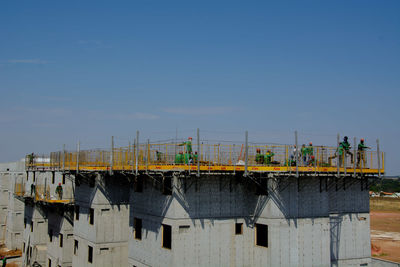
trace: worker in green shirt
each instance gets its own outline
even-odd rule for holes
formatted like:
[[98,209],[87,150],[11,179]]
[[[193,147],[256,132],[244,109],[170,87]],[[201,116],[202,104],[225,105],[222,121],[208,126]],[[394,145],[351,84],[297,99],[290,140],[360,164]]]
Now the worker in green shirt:
[[189,137],[187,141],[180,144],[178,145],[181,146],[185,146],[185,149],[184,162],[187,163],[191,162],[192,156],[192,137]]
[[312,142],[310,142],[308,147],[306,148],[307,150],[307,161],[308,163],[311,159],[311,158],[314,154],[314,150]]
[[315,157],[313,154],[310,158],[310,160],[308,162],[308,166],[314,166],[315,162]]
[[58,196],[58,199],[61,200],[62,198],[63,193],[63,189],[61,185],[61,184],[60,182],[56,188],[55,192]]
[[198,158],[198,154],[196,150],[193,156],[194,163],[197,163]]
[[364,143],[364,139],[361,139],[359,145],[358,143],[357,158],[357,168],[361,167],[360,166],[361,161],[363,162],[362,166],[365,168],[366,164],[365,151],[366,149],[370,149],[370,147],[366,146]]
[[4,255],[1,259],[2,261],[2,267],[6,267],[7,263],[6,264],[7,259]]
[[348,153],[351,157],[351,163],[352,165],[354,161],[353,158],[353,154],[354,153],[350,152],[351,146],[349,142],[348,143],[348,138],[346,135],[343,140],[340,145],[341,145],[344,151],[344,156],[347,156]]
[[190,154],[192,153],[192,137],[190,137],[189,136],[188,141],[184,142],[178,146],[185,146],[186,151],[184,152]]
[[34,159],[34,153],[30,153],[32,154],[28,154],[27,158],[28,156],[28,162],[30,167],[32,167]]
[[269,165],[272,163],[272,158],[275,154],[269,150],[268,149],[266,153],[265,160],[266,164]]
[[162,160],[162,155],[163,157],[162,153],[157,150],[156,151],[156,156],[157,162],[161,162]]
[[261,154],[261,151],[258,147],[256,150],[256,163],[261,164],[265,163],[264,162],[264,156],[265,155]]

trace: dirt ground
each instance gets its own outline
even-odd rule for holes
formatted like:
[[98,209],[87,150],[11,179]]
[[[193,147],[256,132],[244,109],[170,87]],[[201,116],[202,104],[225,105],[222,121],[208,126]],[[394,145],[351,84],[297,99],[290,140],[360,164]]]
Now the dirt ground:
[[[21,256],[22,255],[22,251],[20,250],[9,250],[3,246],[0,246],[0,258],[4,256],[9,257],[17,256]],[[6,267],[15,267],[20,266],[20,263],[16,262],[15,261],[17,260],[18,262],[18,259],[15,259],[16,258],[8,260],[7,261]],[[11,262],[9,261],[13,261],[15,262]]]
[[4,256],[8,257],[15,256],[20,256],[22,255],[22,251],[20,250],[9,250],[3,247],[4,248],[0,248],[0,257]]
[[[392,201],[388,200],[383,201],[371,199],[371,210],[370,214],[371,224],[370,226],[371,230],[371,255],[374,257],[392,261],[400,263],[400,212],[399,208],[400,203],[397,199]],[[388,204],[386,206],[382,203]]]

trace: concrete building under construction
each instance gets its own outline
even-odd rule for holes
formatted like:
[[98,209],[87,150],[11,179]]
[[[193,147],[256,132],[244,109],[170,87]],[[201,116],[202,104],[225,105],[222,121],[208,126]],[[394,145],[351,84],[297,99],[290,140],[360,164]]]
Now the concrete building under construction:
[[24,162],[0,164],[0,238],[8,249],[22,249],[22,266],[261,266],[371,266],[368,181],[384,173],[384,152],[378,151],[359,151],[327,146],[309,146],[303,151],[296,145],[258,144],[247,142],[247,132],[243,143],[220,142],[216,143],[201,140],[198,131],[196,140],[164,143],[140,142],[138,133],[132,146],[115,147],[112,140],[110,149],[82,150],[53,152],[46,156],[28,155]]

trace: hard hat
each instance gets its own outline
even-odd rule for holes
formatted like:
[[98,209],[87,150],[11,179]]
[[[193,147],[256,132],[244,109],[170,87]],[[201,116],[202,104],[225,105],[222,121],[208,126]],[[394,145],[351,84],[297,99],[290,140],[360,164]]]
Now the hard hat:
[[60,186],[61,186],[61,183],[57,184]]
[[187,138],[191,140],[192,140],[192,137]]
[[312,145],[312,142],[310,142],[309,145]]
[[316,156],[311,156],[312,159],[316,158],[314,157]]
[[364,142],[364,139],[362,138],[359,140],[362,142]]

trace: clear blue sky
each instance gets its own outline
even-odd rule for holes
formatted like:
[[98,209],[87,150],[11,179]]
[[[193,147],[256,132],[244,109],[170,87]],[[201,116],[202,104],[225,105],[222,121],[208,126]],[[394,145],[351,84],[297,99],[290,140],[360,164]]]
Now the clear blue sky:
[[367,144],[375,147],[376,138],[380,139],[382,149],[387,152],[387,170],[389,174],[400,174],[400,118],[400,1],[366,1],[280,1],[276,4],[259,1],[6,1],[0,2],[0,162],[18,160],[28,153],[60,150],[64,142],[70,149],[81,139],[83,148],[108,146],[111,134],[117,137],[118,144],[125,145],[133,138],[136,130],[140,130],[142,138],[165,139],[174,137],[177,127],[181,137],[194,134],[194,129],[200,127],[204,138],[213,138],[243,140],[244,130],[249,130],[249,139],[270,142],[292,143],[294,130],[300,131],[300,142],[313,141],[317,144],[335,144],[337,134],[366,138]]

